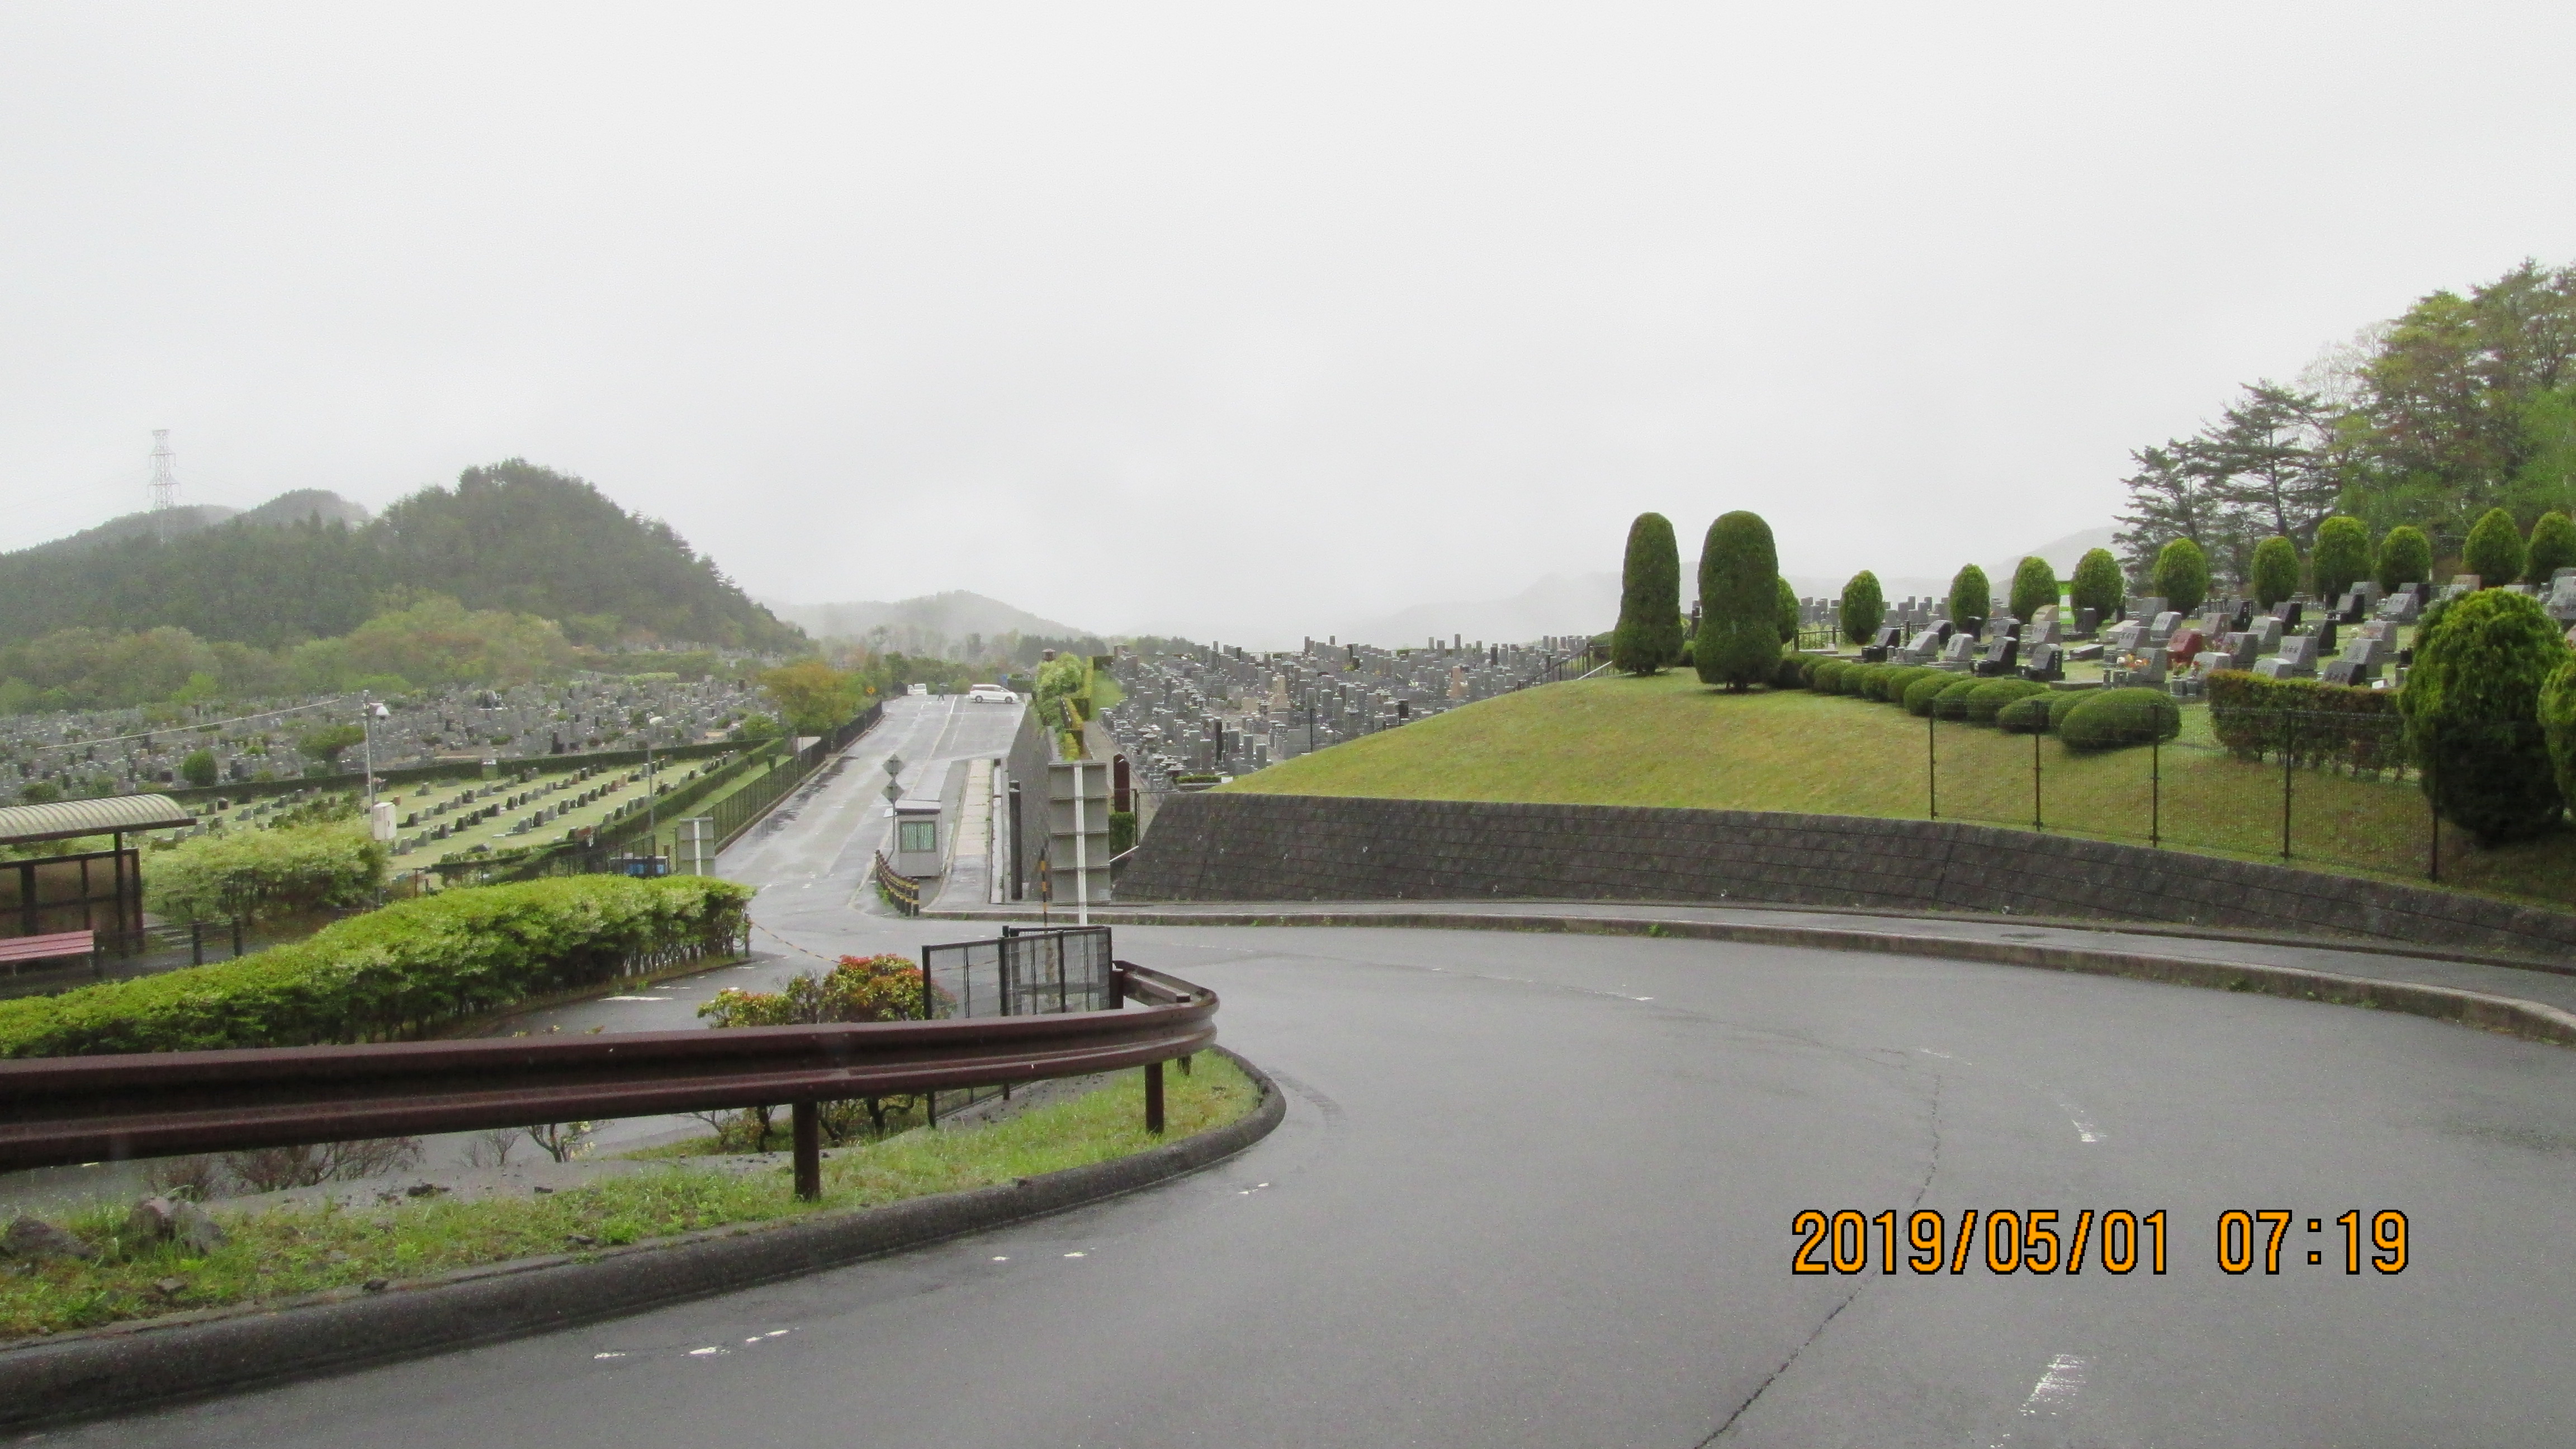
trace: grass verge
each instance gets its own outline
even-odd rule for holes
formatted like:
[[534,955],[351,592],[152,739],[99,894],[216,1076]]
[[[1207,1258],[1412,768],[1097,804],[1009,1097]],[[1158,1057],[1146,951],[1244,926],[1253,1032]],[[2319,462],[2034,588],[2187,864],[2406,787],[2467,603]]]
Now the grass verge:
[[1142,1071],[1125,1072],[1103,1089],[994,1124],[960,1131],[912,1132],[832,1152],[824,1163],[824,1197],[814,1204],[794,1199],[787,1166],[745,1175],[682,1163],[543,1195],[465,1203],[433,1199],[377,1208],[278,1209],[251,1215],[215,1214],[229,1236],[224,1246],[198,1257],[175,1245],[125,1246],[123,1207],[96,1209],[61,1222],[101,1252],[94,1262],[52,1261],[0,1271],[0,1341],[140,1319],[175,1311],[268,1302],[385,1279],[413,1278],[520,1258],[579,1251],[585,1244],[620,1245],[702,1229],[859,1208],[984,1186],[1130,1155],[1235,1121],[1258,1105],[1258,1087],[1218,1053],[1201,1053],[1190,1076],[1167,1071],[1167,1134],[1152,1138],[1143,1129]]
[[[2038,765],[2038,815],[2048,829],[2141,845],[2149,839],[2151,805],[2167,848],[2280,862],[2285,774],[2279,763],[2246,763],[2214,745],[2204,704],[2185,707],[2183,736],[2152,756],[2142,748],[2078,754],[2049,737],[2009,736],[1986,726],[1944,721],[1927,741],[1927,723],[1891,704],[1795,691],[1723,694],[1684,672],[1645,679],[1601,677],[1512,693],[1275,765],[1221,787],[1238,791],[1393,798],[1633,805],[1925,818],[1927,756],[1937,742],[1940,818],[2029,829],[2034,817],[2034,758]],[[2304,768],[2290,771],[2291,865],[2425,880],[2432,835],[2426,800],[2415,784]],[[2449,827],[2441,835],[2443,885],[2550,906],[2576,906],[2576,830],[2486,851]]]

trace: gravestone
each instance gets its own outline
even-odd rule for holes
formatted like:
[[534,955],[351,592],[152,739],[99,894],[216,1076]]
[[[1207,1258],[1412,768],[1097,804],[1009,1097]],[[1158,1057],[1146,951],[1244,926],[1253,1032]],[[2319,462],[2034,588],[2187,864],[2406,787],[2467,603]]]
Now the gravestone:
[[2151,647],[2165,645],[2181,621],[2177,611],[2165,610],[2155,615],[2148,636],[2148,642]]
[[2263,677],[2274,679],[2314,677],[2317,665],[2316,640],[2313,636],[2301,635],[2283,639],[2279,654],[2257,661],[2255,672]]
[[2250,631],[2237,631],[2225,635],[2224,647],[2228,658],[2227,667],[2239,670],[2250,670],[2258,656],[2260,636]]
[[2111,629],[2105,642],[2108,652],[2115,654],[2135,653],[2147,646],[2148,627],[2145,623],[2135,620],[2127,620],[2116,625]]
[[2091,636],[2097,632],[2100,624],[2099,611],[2089,606],[2078,611],[2077,618],[2077,632],[2082,635]]
[[2563,624],[2576,623],[2576,571],[2560,570],[2553,576],[2550,593],[2543,608],[2553,620]]
[[1971,634],[1963,630],[1951,636],[1937,667],[1954,671],[1965,671],[1971,668],[1975,660],[1977,641]]
[[2125,618],[2132,620],[2151,620],[2158,614],[2166,611],[2167,601],[2163,596],[2136,596],[2124,602],[2123,611]]
[[2021,677],[2037,682],[2052,682],[2064,679],[2064,651],[2061,645],[2053,641],[2044,641],[2033,644],[2027,661],[2020,669]]
[[1987,645],[1982,658],[1975,663],[1974,672],[1981,677],[2008,677],[2015,672],[2019,642],[2017,638],[2007,635],[1991,642]]
[[2205,646],[2206,637],[2199,628],[2178,628],[2167,644],[2168,657],[2174,664],[2187,664],[2195,658]]

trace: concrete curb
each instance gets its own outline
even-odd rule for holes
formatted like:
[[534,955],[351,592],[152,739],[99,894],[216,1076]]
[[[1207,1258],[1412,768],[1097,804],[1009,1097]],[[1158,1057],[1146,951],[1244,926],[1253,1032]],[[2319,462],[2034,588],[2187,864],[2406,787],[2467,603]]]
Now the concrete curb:
[[[2388,981],[2263,963],[2222,962],[2098,948],[1983,940],[1868,929],[1535,913],[1423,912],[1119,912],[1116,922],[1135,925],[1404,927],[1430,929],[1540,931],[1574,934],[1645,935],[1815,949],[1914,955],[2120,977],[2401,1012],[2548,1044],[2576,1047],[2576,1012],[2519,998],[2420,983]],[[2117,930],[2116,926],[2097,924],[2086,929]]]
[[584,1261],[568,1255],[523,1259],[393,1285],[381,1294],[343,1289],[292,1302],[187,1314],[52,1337],[0,1351],[0,1429],[15,1430],[248,1390],[617,1317],[839,1266],[1065,1210],[1154,1185],[1211,1166],[1264,1138],[1285,1116],[1285,1098],[1273,1080],[1237,1055],[1225,1052],[1261,1089],[1260,1104],[1233,1123],[1129,1157],[1076,1167],[997,1186],[767,1225],[741,1225],[601,1251]]

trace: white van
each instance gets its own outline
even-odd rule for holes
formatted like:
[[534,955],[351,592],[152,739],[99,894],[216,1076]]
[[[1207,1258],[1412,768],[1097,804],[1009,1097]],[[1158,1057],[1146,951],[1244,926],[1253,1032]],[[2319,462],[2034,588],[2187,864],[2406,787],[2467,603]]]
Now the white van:
[[995,702],[1009,704],[1018,702],[1017,696],[1010,690],[997,683],[978,683],[970,686],[967,695],[970,702]]

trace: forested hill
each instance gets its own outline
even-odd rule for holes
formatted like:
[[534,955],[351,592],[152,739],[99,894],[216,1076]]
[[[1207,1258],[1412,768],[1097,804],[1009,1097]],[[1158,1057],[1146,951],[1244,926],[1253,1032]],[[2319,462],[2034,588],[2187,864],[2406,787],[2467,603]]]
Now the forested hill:
[[766,649],[799,648],[802,634],[759,605],[663,522],[630,514],[587,482],[515,459],[465,471],[455,488],[424,488],[359,526],[307,517],[282,527],[247,515],[173,538],[131,535],[72,550],[43,546],[0,556],[0,642],[20,641],[74,626],[129,631],[174,624],[205,638],[269,647],[349,633],[393,598],[420,593],[449,594],[470,608],[530,613],[557,621],[574,641],[600,644],[639,638]]

